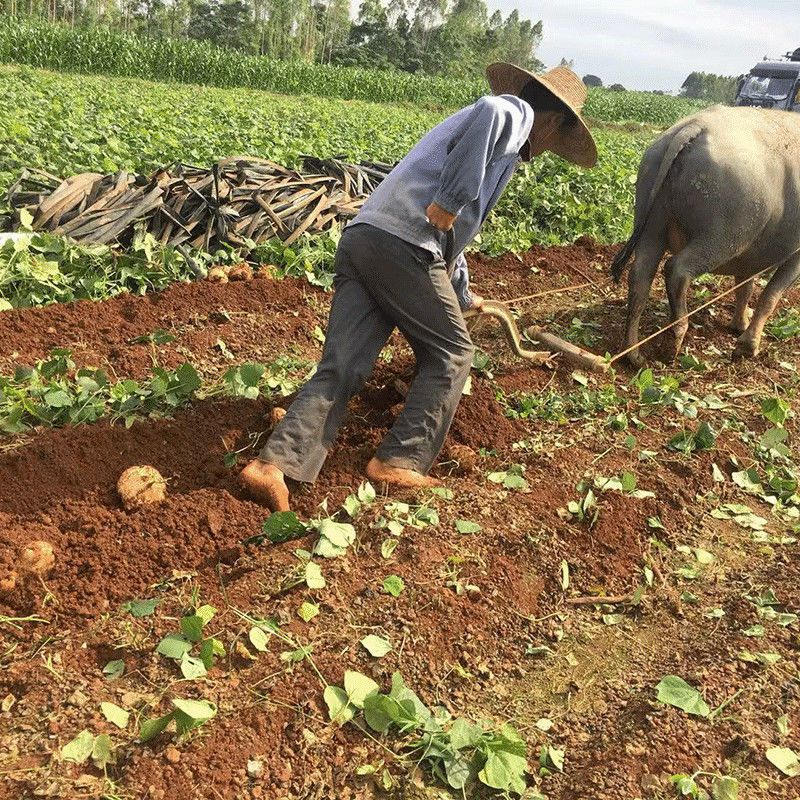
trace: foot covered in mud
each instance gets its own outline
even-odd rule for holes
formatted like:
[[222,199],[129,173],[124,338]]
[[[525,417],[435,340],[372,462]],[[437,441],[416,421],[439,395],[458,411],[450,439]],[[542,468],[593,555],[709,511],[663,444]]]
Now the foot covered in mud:
[[289,492],[284,479],[284,474],[274,465],[254,458],[242,471],[239,476],[240,483],[254,499],[264,504],[273,512],[286,511],[290,510],[289,503]]
[[414,470],[395,467],[388,465],[376,458],[372,458],[368,464],[366,470],[367,477],[374,482],[385,483],[405,488],[426,488],[442,485],[439,480],[422,474]]

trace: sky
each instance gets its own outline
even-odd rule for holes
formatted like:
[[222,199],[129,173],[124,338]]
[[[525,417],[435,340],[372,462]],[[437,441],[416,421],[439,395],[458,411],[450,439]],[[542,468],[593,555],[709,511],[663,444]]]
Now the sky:
[[618,82],[631,89],[678,90],[688,74],[695,70],[727,75],[739,75],[747,72],[765,55],[776,57],[800,46],[800,2],[794,0],[605,0],[487,0],[491,11],[498,8],[505,14],[517,7],[523,18],[543,21],[543,38],[537,56],[549,66],[555,66],[564,57],[574,60],[574,69],[581,75],[596,74],[607,84]]

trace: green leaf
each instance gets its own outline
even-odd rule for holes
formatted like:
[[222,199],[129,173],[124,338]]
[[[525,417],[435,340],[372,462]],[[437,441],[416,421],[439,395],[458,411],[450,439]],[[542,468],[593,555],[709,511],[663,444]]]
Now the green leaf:
[[129,712],[113,703],[109,702],[102,702],[100,708],[103,715],[107,721],[117,726],[118,728],[123,729],[127,726],[129,719]]
[[480,525],[474,522],[467,520],[455,520],[454,524],[456,529],[459,534],[472,534],[480,532],[482,529]]
[[200,641],[203,637],[203,629],[204,623],[203,619],[196,614],[182,617],[180,621],[180,626],[183,636],[190,641],[196,643]]
[[143,722],[140,727],[139,736],[139,740],[142,742],[150,741],[162,732],[173,718],[173,712],[164,716]]
[[184,678],[188,680],[192,680],[203,677],[207,674],[207,670],[205,662],[200,658],[196,658],[185,652],[180,661],[180,669]]
[[728,776],[719,776],[714,778],[712,785],[712,796],[713,800],[738,800],[739,794],[739,783],[735,778]]
[[457,790],[463,790],[472,775],[471,760],[461,753],[455,753],[449,752],[442,761],[445,771],[446,780],[450,787]]
[[180,659],[191,650],[192,642],[177,634],[170,634],[163,638],[157,647],[156,652],[168,658],[176,659]]
[[183,699],[174,698],[172,702],[175,708],[191,719],[200,722],[204,722],[215,717],[217,710],[215,705],[205,700]]
[[199,653],[199,657],[204,666],[207,671],[213,668],[216,657],[223,657],[225,653],[224,645],[215,638],[211,637],[204,640],[201,644]]
[[200,606],[195,610],[195,614],[202,622],[203,626],[207,625],[216,614],[217,610],[213,605],[205,604]]
[[766,758],[778,769],[785,775],[789,777],[796,777],[800,776],[800,759],[797,754],[792,749],[784,747],[774,747],[766,750]]
[[250,387],[258,387],[266,369],[262,364],[247,363],[240,366],[238,370],[239,376],[244,385]]
[[483,731],[481,727],[470,723],[462,718],[458,718],[454,722],[450,730],[450,742],[453,747],[458,750],[466,747],[476,747],[481,740],[483,735]]
[[405,587],[403,579],[396,575],[390,575],[383,580],[383,591],[397,598],[403,591]]
[[60,754],[61,760],[66,761],[71,761],[78,764],[83,764],[91,756],[94,745],[95,737],[87,730],[83,730],[72,740],[61,749]]
[[326,587],[326,582],[322,574],[321,567],[316,563],[310,560],[305,567],[305,580],[306,584],[309,589],[320,589]]
[[746,629],[742,631],[743,635],[750,637],[756,638],[764,636],[765,631],[764,626],[759,624],[755,624]]
[[116,680],[123,675],[125,668],[124,660],[119,659],[108,661],[108,663],[103,667],[102,672],[108,681]]
[[142,600],[132,600],[127,602],[123,605],[123,609],[127,611],[136,618],[141,618],[152,615],[159,602],[157,598]]
[[349,698],[349,702],[359,709],[363,709],[365,700],[368,696],[378,692],[379,688],[378,684],[367,676],[355,671],[346,671],[344,677],[344,688]]
[[690,714],[706,717],[710,714],[710,708],[703,699],[699,691],[677,676],[670,675],[663,678],[657,686],[657,699],[661,702],[674,706]]
[[57,389],[47,392],[44,396],[44,400],[47,405],[52,408],[62,408],[72,406],[72,399],[66,391]]
[[387,539],[382,542],[381,549],[381,554],[384,559],[390,558],[395,550],[399,543],[398,539]]
[[195,368],[191,364],[185,363],[177,367],[176,374],[181,386],[182,393],[186,394],[195,392],[202,386],[202,382]]
[[293,511],[272,513],[265,521],[262,526],[262,532],[271,543],[281,543],[293,538],[300,536],[307,531],[307,527]]
[[503,486],[508,489],[525,491],[529,489],[529,485],[525,478],[520,475],[508,473],[503,482]]
[[92,750],[92,761],[97,768],[103,770],[109,763],[114,763],[115,759],[111,737],[107,734],[103,733],[95,737]]
[[790,407],[787,402],[776,396],[766,398],[761,401],[761,413],[766,419],[776,425],[783,425],[788,415]]
[[361,483],[357,491],[358,500],[362,503],[368,505],[372,503],[376,500],[376,492],[369,480]]
[[382,694],[369,694],[364,700],[364,716],[367,723],[372,729],[379,733],[385,733],[389,728],[392,723],[400,719],[400,711],[397,702],[392,698]]
[[359,641],[363,646],[374,658],[380,658],[384,656],[392,650],[391,645],[388,640],[375,635],[367,635]]
[[306,601],[304,601],[298,609],[297,614],[306,624],[320,613],[319,605]]
[[344,724],[353,718],[355,714],[355,709],[350,705],[348,696],[344,689],[329,684],[324,691],[324,700],[328,708],[330,720],[340,725]]
[[324,519],[320,521],[318,529],[320,536],[327,538],[333,544],[338,547],[346,548],[354,542],[355,538],[355,530],[353,526],[347,523],[340,523],[330,519]]
[[269,644],[270,634],[266,633],[263,628],[260,628],[255,626],[250,629],[247,635],[248,638],[255,649],[260,653],[266,653]]
[[430,493],[446,501],[453,500],[454,496],[453,491],[445,487],[434,487],[430,489]]

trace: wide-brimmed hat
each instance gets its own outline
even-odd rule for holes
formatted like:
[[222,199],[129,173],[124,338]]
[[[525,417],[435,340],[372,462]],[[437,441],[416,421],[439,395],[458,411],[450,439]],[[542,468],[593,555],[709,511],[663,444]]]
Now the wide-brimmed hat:
[[548,147],[556,154],[580,166],[591,167],[595,165],[597,160],[597,149],[591,133],[580,114],[587,97],[587,89],[577,74],[567,67],[559,66],[540,74],[535,74],[510,63],[498,62],[487,67],[486,74],[492,91],[495,95],[508,94],[521,96],[524,88],[532,81],[538,83],[546,89],[574,113],[577,120],[576,124],[563,128],[559,137]]

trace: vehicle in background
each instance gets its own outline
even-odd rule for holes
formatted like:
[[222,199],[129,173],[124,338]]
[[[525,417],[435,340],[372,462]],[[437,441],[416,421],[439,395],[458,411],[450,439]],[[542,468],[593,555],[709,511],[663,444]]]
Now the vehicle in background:
[[759,63],[744,77],[740,80],[734,105],[774,108],[800,112],[800,47],[791,53],[787,53],[784,60],[766,60]]

